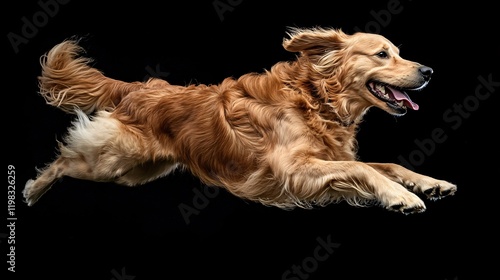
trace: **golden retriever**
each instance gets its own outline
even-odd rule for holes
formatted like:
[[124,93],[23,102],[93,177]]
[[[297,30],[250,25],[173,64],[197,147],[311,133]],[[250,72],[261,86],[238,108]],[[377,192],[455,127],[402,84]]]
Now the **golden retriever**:
[[374,106],[396,116],[404,115],[408,109],[417,110],[419,106],[411,100],[407,92],[421,90],[429,83],[433,69],[401,58],[397,47],[381,35],[365,33],[347,34],[340,29],[315,27],[311,28],[290,28],[283,42],[284,49],[298,54],[294,61],[281,61],[262,73],[248,73],[236,79],[227,78],[217,85],[190,84],[186,86],[174,85],[160,79],[152,78],[144,82],[127,83],[104,76],[102,72],[89,66],[90,59],[82,56],[78,40],[68,39],[55,46],[41,58],[42,73],[39,79],[40,93],[49,104],[76,115],[76,119],[60,146],[57,159],[38,172],[37,179],[27,181],[23,194],[28,205],[32,205],[62,176],[101,182],[109,181],[128,186],[137,186],[164,176],[178,168],[185,168],[208,185],[221,187],[240,198],[287,209],[298,207],[309,208],[344,201],[355,206],[376,205],[406,214],[425,211],[426,207],[420,196],[435,199],[454,194],[457,188],[454,184],[419,174],[393,163],[365,163],[357,160],[355,135],[365,113]]

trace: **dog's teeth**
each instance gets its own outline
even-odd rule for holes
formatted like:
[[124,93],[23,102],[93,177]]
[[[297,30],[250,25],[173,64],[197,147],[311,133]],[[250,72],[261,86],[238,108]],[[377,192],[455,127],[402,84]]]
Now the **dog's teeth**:
[[376,89],[382,93],[383,95],[384,93],[384,97],[386,95],[385,90],[385,86],[381,85],[382,84],[377,84],[376,87]]
[[404,101],[396,101],[396,103],[399,107],[406,108],[406,107],[403,102]]

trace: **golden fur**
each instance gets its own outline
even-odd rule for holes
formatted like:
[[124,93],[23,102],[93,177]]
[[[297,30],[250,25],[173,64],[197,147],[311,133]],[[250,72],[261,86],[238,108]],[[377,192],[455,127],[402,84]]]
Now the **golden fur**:
[[418,174],[396,164],[357,162],[355,136],[358,126],[368,109],[375,106],[396,116],[403,115],[408,108],[419,109],[403,91],[423,89],[429,80],[433,69],[399,57],[399,49],[381,35],[362,33],[349,35],[338,29],[313,28],[307,29],[291,28],[283,43],[285,49],[299,54],[294,61],[277,63],[269,71],[245,74],[237,79],[227,78],[217,85],[172,85],[163,80],[153,78],[145,82],[129,83],[109,78],[87,64],[90,60],[81,56],[82,50],[77,40],[67,40],[57,45],[41,58],[42,73],[39,78],[40,92],[46,102],[78,117],[60,146],[60,156],[40,172],[37,178],[26,183],[24,193],[27,204],[32,205],[62,176],[95,181],[110,181],[129,186],[141,185],[166,175],[178,167],[186,168],[208,185],[222,187],[238,197],[284,208],[321,206],[340,201],[359,206],[376,204],[391,210],[408,213],[425,211],[425,204],[415,193],[434,199],[454,194],[456,185]]

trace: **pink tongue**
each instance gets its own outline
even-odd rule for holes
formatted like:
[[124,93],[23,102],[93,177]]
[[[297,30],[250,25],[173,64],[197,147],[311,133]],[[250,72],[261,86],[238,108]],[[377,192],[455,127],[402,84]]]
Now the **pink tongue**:
[[418,110],[419,109],[419,105],[413,102],[407,94],[391,87],[390,89],[394,97],[397,101],[399,101],[403,100],[404,103],[406,107],[410,107],[414,110]]

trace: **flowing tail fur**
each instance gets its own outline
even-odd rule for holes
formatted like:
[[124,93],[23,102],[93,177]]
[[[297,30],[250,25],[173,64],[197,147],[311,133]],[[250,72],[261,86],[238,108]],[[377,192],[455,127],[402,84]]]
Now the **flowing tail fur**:
[[75,113],[75,109],[79,109],[87,114],[100,110],[112,110],[121,100],[126,95],[131,92],[146,88],[157,88],[168,84],[166,81],[158,79],[152,78],[145,82],[134,82],[130,83],[109,78],[104,75],[98,70],[89,66],[92,59],[80,56],[85,51],[78,44],[78,40],[70,40],[68,39],[55,46],[47,53],[42,56],[40,62],[42,69],[41,76],[38,77],[39,85],[39,92],[49,105],[55,106],[68,113]]

